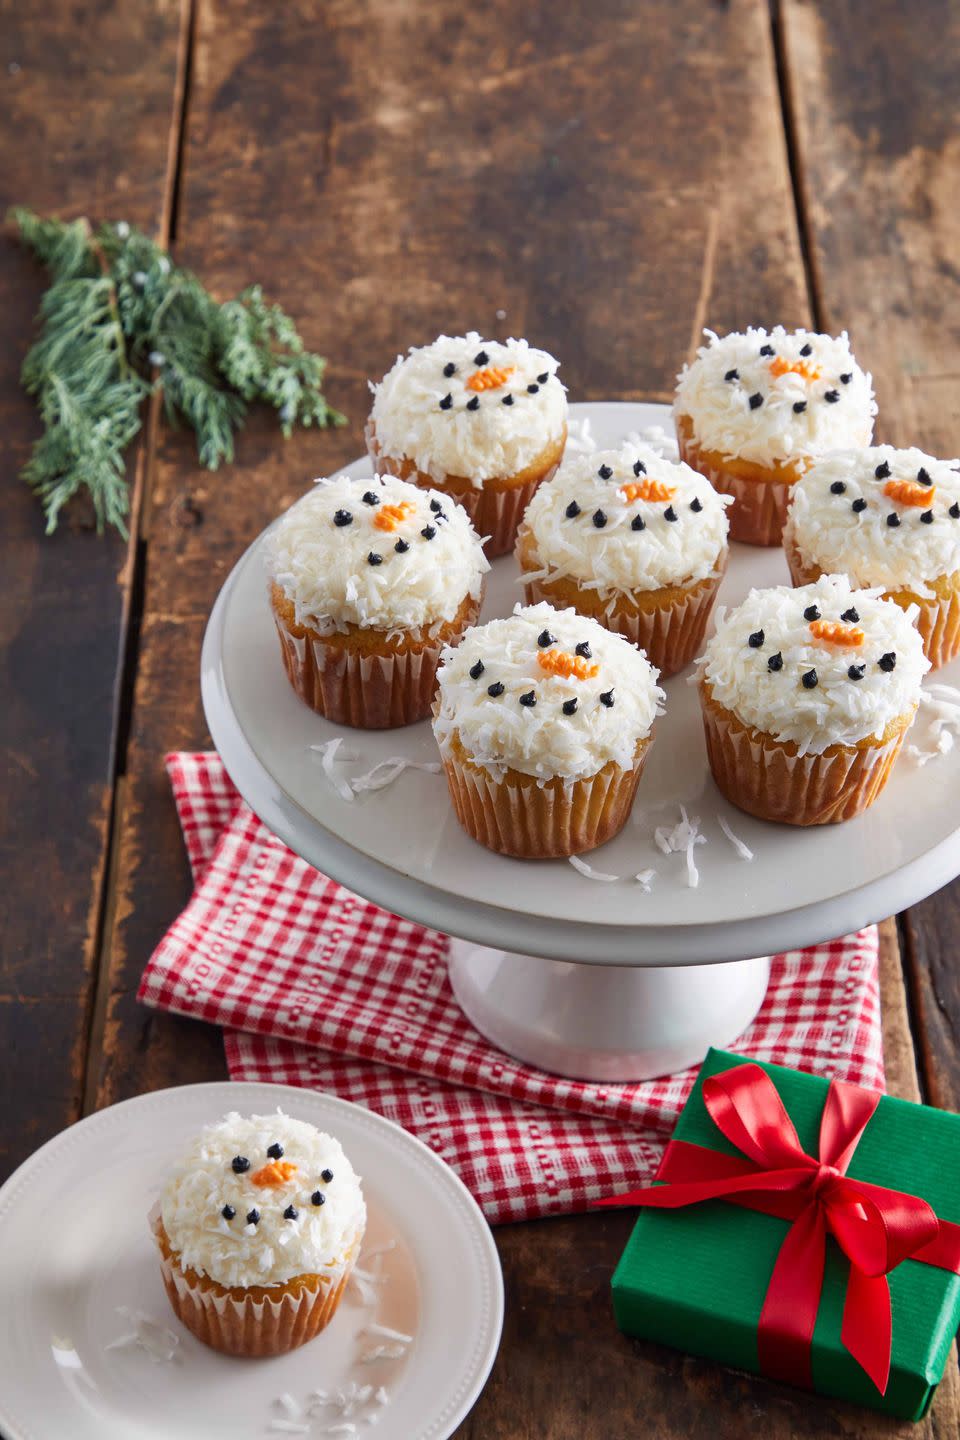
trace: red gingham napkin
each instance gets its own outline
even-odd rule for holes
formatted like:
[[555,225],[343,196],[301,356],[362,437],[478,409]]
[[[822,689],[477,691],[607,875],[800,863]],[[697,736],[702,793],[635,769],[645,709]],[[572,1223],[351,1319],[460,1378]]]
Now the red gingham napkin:
[[[409,1129],[443,1155],[469,1186],[492,1222],[584,1209],[591,1199],[650,1178],[693,1081],[694,1071],[634,1085],[565,1080],[514,1061],[481,1037],[460,1012],[448,984],[444,936],[379,910],[296,858],[241,802],[216,755],[179,753],[166,759],[196,884],[192,899],[151,956],[138,993],[145,1003],[228,1026],[226,1049],[231,1077],[309,1085],[369,1106]],[[758,1017],[735,1047],[739,1052],[882,1089],[883,1083],[875,927],[840,940],[775,957],[768,993]]]

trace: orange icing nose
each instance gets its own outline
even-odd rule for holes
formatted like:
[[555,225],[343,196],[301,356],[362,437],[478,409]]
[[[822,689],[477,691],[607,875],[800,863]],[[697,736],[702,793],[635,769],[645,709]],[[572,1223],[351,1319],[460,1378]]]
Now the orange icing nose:
[[285,1160],[274,1160],[264,1165],[251,1175],[251,1182],[258,1186],[273,1188],[278,1188],[286,1183],[297,1173],[298,1167],[295,1163]]
[[892,479],[885,484],[883,494],[889,498],[899,503],[907,506],[928,508],[933,502],[936,491],[934,486],[926,486],[904,479]]
[[676,490],[660,480],[646,478],[623,486],[620,492],[623,498],[628,502],[639,500],[658,502],[672,500]]
[[538,654],[538,662],[541,668],[549,674],[569,678],[586,679],[595,676],[599,669],[598,664],[588,664],[582,657],[555,650],[545,650]]
[[864,640],[864,632],[858,627],[832,621],[817,620],[811,622],[809,627],[814,639],[823,643],[843,647],[855,648],[860,646]]
[[502,367],[488,366],[473,372],[464,383],[466,388],[477,392],[495,389],[503,385],[515,371],[515,366]]
[[391,532],[395,530],[397,525],[413,513],[415,508],[411,502],[402,502],[398,504],[385,504],[379,508],[373,518],[373,525],[383,531]]
[[777,355],[770,363],[770,372],[775,377],[779,377],[789,373],[797,374],[808,381],[813,381],[820,378],[820,371],[816,366],[809,364],[802,360],[789,361]]

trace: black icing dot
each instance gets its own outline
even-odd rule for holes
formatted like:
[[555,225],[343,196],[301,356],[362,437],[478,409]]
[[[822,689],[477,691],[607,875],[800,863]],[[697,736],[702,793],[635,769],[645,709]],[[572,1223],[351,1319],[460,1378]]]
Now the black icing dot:
[[549,379],[549,372],[544,372],[537,376],[537,380],[540,385],[543,385],[547,383]]
[[855,624],[859,622],[860,618],[859,613],[855,607],[851,607],[842,613],[841,618],[844,622]]
[[466,408],[467,410],[474,411],[478,410],[480,406],[480,401],[479,396],[473,396],[467,403]]
[[899,514],[895,512],[890,512],[886,518],[886,524],[892,528],[900,527],[901,521]]
[[896,656],[895,652],[887,652],[882,655],[878,661],[878,665],[881,670],[888,673],[894,670],[896,663]]
[[760,346],[759,355],[768,357],[776,355],[772,345],[766,344],[761,347]]
[[607,523],[607,518],[604,512],[600,509],[599,509],[593,513],[592,519],[593,523],[596,528],[601,529],[605,527]]
[[541,648],[548,648],[556,643],[556,637],[552,635],[548,629],[545,629],[539,633],[537,644]]
[[690,504],[690,509],[695,513],[699,513],[702,511],[703,507],[702,503],[699,497],[695,497]]
[[419,532],[425,540],[429,541],[436,537],[436,528],[428,524]]
[[731,383],[739,379],[739,372],[737,368],[732,368],[725,373],[724,378],[726,382]]
[[529,708],[533,708],[537,704],[535,692],[531,690],[520,695],[519,700],[520,705]]
[[824,397],[825,402],[830,404],[837,403],[840,398],[839,392],[832,389],[825,392]]
[[409,549],[409,543],[402,538],[397,540],[394,548],[397,553],[406,553]]
[[333,1171],[327,1168],[321,1172],[321,1179],[328,1184],[333,1180],[334,1176]]
[[592,651],[589,642],[584,641],[577,644],[575,648],[575,653],[582,658],[592,658]]
[[258,1225],[261,1217],[259,1210],[253,1207],[246,1215],[246,1224]]
[[374,491],[367,490],[362,497],[363,502],[369,506],[373,506],[379,504],[379,498]]
[[534,394],[538,393],[540,386],[535,382],[527,385],[527,393]]
[[430,510],[435,514],[440,514],[442,510],[441,502],[435,499],[431,499],[430,504]]
[[815,688],[818,684],[818,676],[815,669],[811,669],[803,674],[801,678],[804,688],[810,689]]
[[452,408],[453,402],[452,394],[448,393],[439,401],[439,408],[442,410],[448,410]]
[[853,664],[848,669],[848,678],[853,681],[858,681],[863,678],[866,668],[864,664]]
[[801,347],[800,352],[800,357],[806,357],[812,354],[812,345],[808,342]]
[[283,1212],[283,1218],[290,1220],[297,1220],[299,1213],[296,1207],[292,1204],[289,1204]]
[[511,394],[506,394],[502,399],[501,403],[505,405],[509,406],[513,405],[514,401],[514,396]]
[[867,502],[865,498],[860,497],[852,502],[851,509],[856,513],[860,513],[867,508]]
[[497,681],[489,686],[487,692],[490,697],[497,698],[503,694],[505,688],[502,682]]
[[456,372],[456,365],[452,362],[448,362],[443,368],[443,375],[448,378],[452,377]]
[[323,1192],[318,1189],[313,1192],[311,1196],[311,1203],[315,1206],[321,1206],[326,1203],[326,1197]]
[[891,473],[889,462],[883,460],[875,469],[875,479],[888,479]]
[[235,1208],[228,1203],[222,1207],[221,1214],[225,1220],[229,1221],[235,1218],[236,1212]]
[[638,477],[642,474],[646,474],[646,468],[645,463],[641,460],[637,460],[633,466],[633,474]]
[[488,364],[489,360],[489,354],[485,351],[481,350],[474,358],[474,363],[478,366],[484,366]]
[[376,552],[369,552],[367,558],[368,564],[375,567],[382,564],[383,556]]
[[793,407],[793,412],[798,414],[803,413],[807,407],[807,402],[803,400],[794,402]]
[[677,514],[672,505],[664,509],[664,519],[669,522],[676,522],[678,518]]
[[832,494],[839,495],[844,493],[846,489],[846,485],[843,481],[837,480],[831,484],[830,491]]
[[927,470],[923,466],[918,470],[917,477],[918,483],[927,486],[932,485],[932,480]]
[[472,679],[477,680],[483,675],[485,668],[484,664],[481,660],[477,660],[474,665],[470,667],[469,674]]
[[631,521],[631,529],[636,532],[644,531],[645,527],[645,523],[641,515],[637,514]]
[[763,645],[765,637],[764,631],[762,629],[751,633],[748,638],[748,645],[752,648],[758,648]]
[[612,468],[605,464],[604,464],[599,467],[598,474],[600,479],[606,480],[610,479],[613,473]]
[[562,709],[563,713],[568,716],[573,714],[577,711],[578,702],[577,698],[575,697],[563,702]]
[[282,1158],[284,1151],[283,1146],[278,1142],[274,1142],[267,1148],[266,1155],[272,1159],[278,1159]]
[[821,612],[817,606],[814,604],[805,608],[803,612],[804,619],[808,621],[815,621],[821,619]]
[[614,692],[612,689],[601,693],[599,697],[601,703],[608,708],[612,708],[614,704]]
[[577,517],[581,512],[581,508],[575,500],[572,500],[567,506],[565,512],[566,517],[572,519]]
[[960,503],[956,502],[951,505],[948,512],[951,518],[957,519],[960,518]]
[[342,528],[348,526],[352,523],[353,516],[349,511],[342,509],[338,509],[335,513],[333,518],[335,526]]
[[758,391],[749,396],[749,406],[751,410],[759,408],[763,403],[764,398]]
[[839,377],[842,384],[846,385],[850,383],[852,379],[852,372],[845,372]]
[[920,518],[921,523],[929,524],[933,523],[933,510],[928,510],[921,513]]
[[770,671],[781,671],[783,664],[783,660],[780,651],[768,657],[767,664]]
[[250,1160],[245,1156],[239,1155],[234,1157],[231,1163],[233,1172],[237,1174],[243,1173],[250,1169]]

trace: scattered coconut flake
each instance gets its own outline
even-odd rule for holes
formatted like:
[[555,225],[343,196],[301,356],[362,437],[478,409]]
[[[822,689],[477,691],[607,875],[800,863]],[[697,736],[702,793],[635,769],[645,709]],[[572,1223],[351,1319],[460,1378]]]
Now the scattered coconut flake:
[[665,459],[675,463],[679,462],[679,448],[675,435],[657,423],[638,430],[634,430],[628,433],[625,438],[627,442],[635,444],[644,444],[655,450]]
[[289,1392],[284,1392],[276,1397],[273,1403],[276,1407],[282,1411],[286,1418],[296,1420],[300,1419],[302,1415],[301,1407]]
[[105,1349],[110,1350],[132,1346],[139,1348],[155,1363],[163,1363],[172,1361],[179,1347],[179,1336],[141,1310],[132,1307],[118,1306],[115,1312],[132,1328],[128,1332],[107,1345]]
[[568,859],[570,864],[581,874],[588,879],[605,883],[615,882],[623,878],[617,875],[596,870],[580,857],[572,854]]
[[381,1385],[376,1390],[374,1398],[376,1403],[381,1407],[386,1406],[389,1402],[389,1394],[385,1387]]
[[310,749],[319,755],[324,776],[342,800],[353,802],[354,795],[349,781],[337,773],[334,768],[336,762],[346,762],[358,759],[356,754],[344,751],[338,754],[343,742],[341,735],[320,744],[311,745]]
[[652,891],[652,882],[657,873],[655,869],[651,868],[637,873],[633,876],[634,881],[640,884],[644,892],[648,894]]
[[401,1344],[384,1345],[375,1347],[360,1357],[360,1363],[371,1364],[382,1359],[399,1359],[404,1357],[406,1352],[406,1346]]
[[904,747],[904,753],[920,767],[932,760],[953,750],[956,738],[960,736],[960,689],[938,682],[926,684],[921,692],[918,715],[909,733],[918,743],[910,743]]
[[340,1422],[325,1428],[320,1433],[326,1435],[355,1435],[358,1429],[354,1423],[348,1421],[346,1422]]
[[435,774],[440,772],[441,766],[439,762],[417,762],[401,756],[385,758],[365,774],[351,778],[348,783],[354,793],[382,790],[394,782],[405,769],[417,770]]
[[657,846],[664,854],[685,852],[687,871],[687,886],[695,889],[699,883],[699,873],[694,858],[694,849],[697,844],[707,844],[707,838],[699,832],[699,816],[688,817],[685,807],[680,805],[681,821],[672,828],[665,826],[657,827],[654,832],[654,840]]
[[723,816],[718,816],[718,823],[722,831],[737,853],[740,858],[746,861],[753,861],[754,853],[733,831]]
[[372,1323],[365,1328],[364,1333],[381,1338],[407,1344],[412,1342],[413,1336],[379,1323]]

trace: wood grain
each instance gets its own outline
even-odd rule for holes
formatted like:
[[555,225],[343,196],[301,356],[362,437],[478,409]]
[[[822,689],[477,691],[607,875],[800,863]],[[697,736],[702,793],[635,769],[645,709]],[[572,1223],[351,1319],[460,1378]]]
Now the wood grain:
[[[45,280],[40,269],[7,233],[0,242],[0,301],[7,341],[0,353],[0,439],[4,480],[0,492],[0,567],[5,591],[0,621],[0,680],[4,802],[0,809],[0,850],[4,879],[4,942],[0,959],[0,1088],[18,1122],[0,1128],[0,1177],[79,1113],[112,789],[118,679],[130,602],[130,554],[116,535],[97,541],[83,511],[74,511],[53,538],[44,538],[41,506],[15,477],[39,428],[31,404],[18,386],[18,368],[34,332],[35,315]],[[177,88],[182,49],[182,6],[123,0],[83,8],[53,3],[24,6],[8,0],[0,6],[0,144],[4,157],[2,210],[16,202],[44,212],[124,218],[158,234],[166,228],[172,177],[170,140],[177,115]]]

